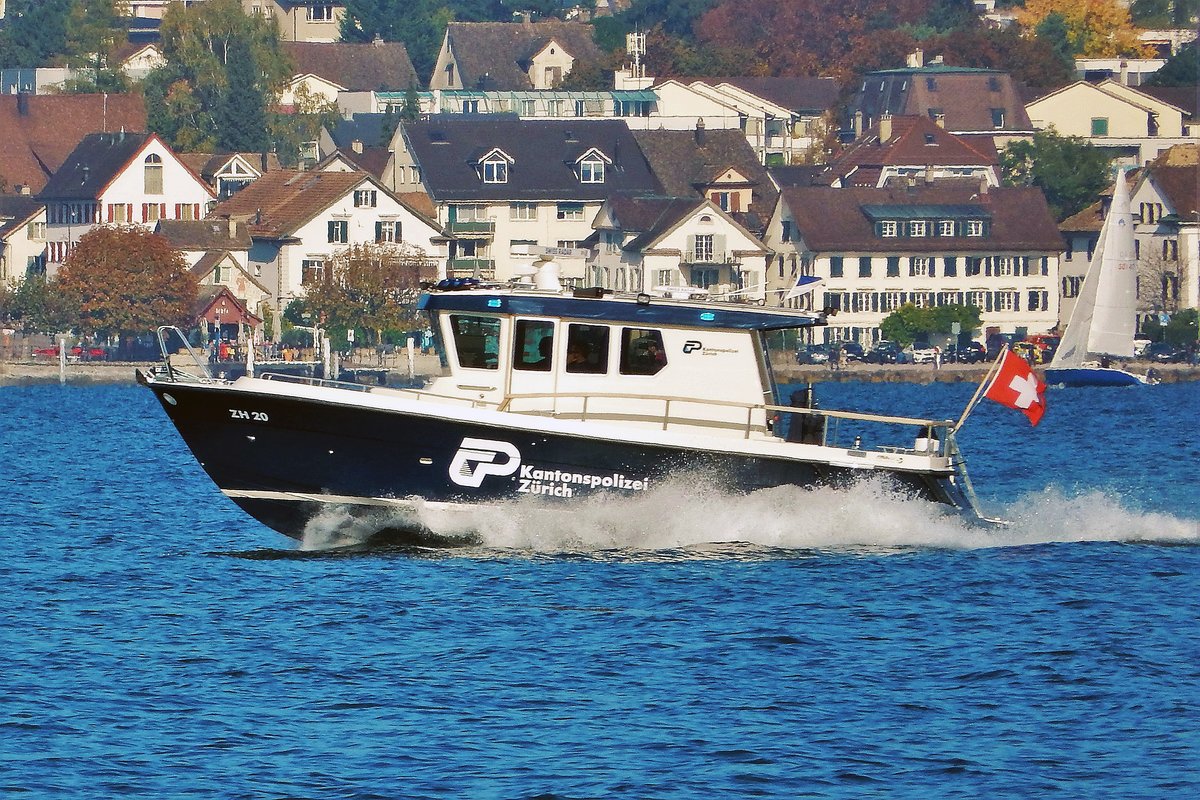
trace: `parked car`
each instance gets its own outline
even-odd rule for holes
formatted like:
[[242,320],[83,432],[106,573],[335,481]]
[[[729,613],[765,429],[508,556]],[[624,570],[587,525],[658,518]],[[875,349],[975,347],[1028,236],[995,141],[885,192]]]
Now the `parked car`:
[[810,345],[801,345],[797,350],[795,355],[796,363],[802,365],[824,364],[829,362],[830,357],[830,353],[828,349],[825,345],[815,344]]
[[1162,342],[1155,342],[1148,347],[1143,357],[1149,360],[1159,363],[1181,363],[1187,360],[1187,352],[1167,342]]
[[885,340],[877,343],[871,350],[866,353],[864,360],[868,363],[878,364],[909,363],[910,357],[898,343]]
[[859,344],[852,341],[843,341],[830,345],[831,351],[831,356],[837,353],[845,353],[845,361],[863,361],[865,358],[864,348]]
[[1134,349],[1133,353],[1135,358],[1140,358],[1145,356],[1149,347],[1153,344],[1152,340],[1147,337],[1141,336],[1137,336],[1134,340]]
[[[97,347],[84,347],[76,345],[67,351],[67,358],[72,361],[104,359],[107,355],[107,350]],[[36,358],[58,358],[58,347],[49,347],[47,348],[37,348],[32,351],[32,355]]]
[[913,364],[933,364],[937,357],[937,352],[934,347],[920,343],[915,343],[905,350]]
[[964,363],[977,363],[984,360],[985,356],[985,350],[982,344],[973,340],[964,344],[958,345],[951,345],[946,352],[946,360]]

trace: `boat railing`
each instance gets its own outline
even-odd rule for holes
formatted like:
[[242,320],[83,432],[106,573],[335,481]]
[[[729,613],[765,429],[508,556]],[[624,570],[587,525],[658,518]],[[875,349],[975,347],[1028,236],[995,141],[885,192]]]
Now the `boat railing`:
[[[208,383],[216,381],[204,360],[195,350],[180,329],[175,326],[159,326],[156,331],[156,335],[163,363],[162,378],[173,381],[182,379]],[[175,363],[173,355],[180,355],[178,348],[173,353],[169,343],[178,339],[198,372],[193,373]]]

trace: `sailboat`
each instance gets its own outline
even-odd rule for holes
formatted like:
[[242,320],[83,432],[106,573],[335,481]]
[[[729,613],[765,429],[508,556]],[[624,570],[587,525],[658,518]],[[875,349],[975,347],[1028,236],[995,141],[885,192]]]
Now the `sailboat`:
[[1082,386],[1126,386],[1152,383],[1147,377],[1130,372],[1113,364],[1110,359],[1129,359],[1133,357],[1137,298],[1137,260],[1135,254],[1133,220],[1127,183],[1122,173],[1117,179],[1111,206],[1102,226],[1099,239],[1077,300],[1058,349],[1044,373],[1047,385]]

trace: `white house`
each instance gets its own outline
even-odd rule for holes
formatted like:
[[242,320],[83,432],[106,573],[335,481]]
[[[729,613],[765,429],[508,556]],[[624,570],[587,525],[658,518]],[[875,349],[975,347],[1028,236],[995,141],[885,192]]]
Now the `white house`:
[[213,190],[175,154],[156,134],[122,132],[91,134],[83,139],[38,195],[47,212],[48,270],[52,275],[81,236],[95,226],[105,224],[134,224],[153,229],[160,220],[201,220],[216,199]]
[[669,292],[672,288],[691,287],[707,290],[711,296],[748,301],[765,300],[765,272],[771,253],[758,239],[712,201],[694,196],[681,198],[616,195],[604,202],[592,225],[596,229],[589,266],[591,284],[621,291],[650,292]]
[[16,286],[28,275],[44,272],[46,243],[45,238],[46,222],[44,205],[27,195],[0,195],[0,286]]
[[1058,259],[1063,242],[1040,190],[1027,187],[990,188],[982,184],[977,187],[836,188],[817,186],[784,188],[765,241],[776,253],[776,265],[768,271],[768,296],[783,296],[804,275],[822,280],[814,299],[816,307],[837,309],[825,333],[829,341],[852,340],[868,346],[878,340],[881,320],[907,302],[925,308],[953,304],[979,307],[984,327],[1019,334],[1052,330],[1058,323]]
[[337,254],[356,244],[407,244],[420,248],[434,265],[439,276],[444,277],[446,240],[439,225],[399,200],[376,179],[362,172],[281,170],[268,173],[216,207],[210,217],[248,223],[252,242],[248,255],[250,275],[267,286],[278,309],[305,294],[305,283],[325,275],[327,263]]

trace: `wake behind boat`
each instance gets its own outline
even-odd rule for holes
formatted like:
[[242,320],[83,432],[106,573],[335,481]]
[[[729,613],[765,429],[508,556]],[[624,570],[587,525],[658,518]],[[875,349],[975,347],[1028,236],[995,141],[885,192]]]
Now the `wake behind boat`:
[[1128,187],[1123,173],[1117,179],[1112,202],[1077,300],[1058,349],[1045,372],[1047,384],[1070,386],[1118,386],[1141,385],[1152,382],[1147,376],[1133,373],[1113,364],[1113,359],[1133,358],[1137,299],[1137,260],[1134,242],[1134,226]]
[[183,371],[167,356],[172,329],[159,329],[165,363],[138,379],[151,389],[204,469],[225,494],[252,516],[285,535],[301,539],[310,519],[329,508],[361,518],[389,517],[384,527],[424,535],[412,512],[418,508],[475,509],[532,496],[569,509],[573,500],[600,492],[632,497],[667,479],[695,474],[742,492],[782,485],[848,484],[860,477],[883,474],[913,497],[946,505],[973,519],[981,519],[955,438],[956,422],[817,409],[808,390],[782,406],[771,365],[772,352],[790,352],[789,332],[825,324],[825,315],[742,304],[615,294],[598,288],[563,292],[554,274],[539,276],[541,289],[457,286],[423,295],[418,305],[428,315],[443,370],[416,390],[259,373],[228,380]]

